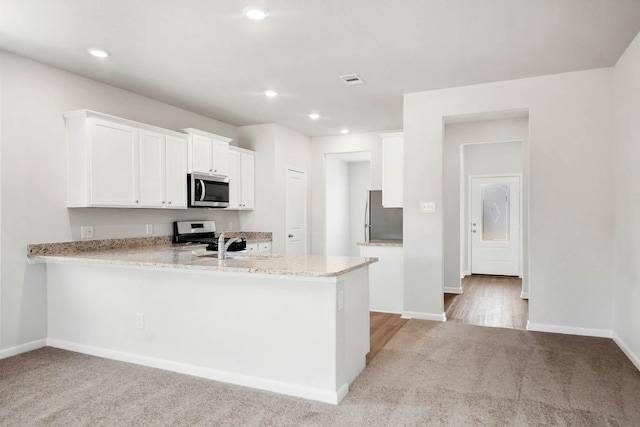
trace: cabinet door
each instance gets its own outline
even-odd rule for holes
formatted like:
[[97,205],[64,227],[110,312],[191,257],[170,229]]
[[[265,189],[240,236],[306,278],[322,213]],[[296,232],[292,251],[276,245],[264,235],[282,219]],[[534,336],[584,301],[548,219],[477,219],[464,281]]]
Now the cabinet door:
[[382,203],[384,208],[399,207],[403,207],[403,138],[399,136],[383,138],[383,142],[382,193]]
[[172,208],[187,208],[187,140],[181,138],[170,136],[166,136],[166,195],[167,207]]
[[97,119],[91,119],[89,127],[90,137],[90,206],[106,206],[117,207],[138,205],[139,195],[138,132],[136,128]]
[[227,176],[228,174],[228,162],[229,144],[226,142],[213,140],[213,144],[212,153],[212,169],[211,173],[218,175]]
[[213,173],[212,159],[213,153],[213,143],[212,139],[194,134],[191,135],[192,141],[192,153],[193,171],[196,173],[209,174]]
[[241,156],[240,168],[241,172],[241,207],[244,209],[255,209],[255,184],[254,180],[255,172],[255,156],[251,154],[242,153]]
[[140,146],[140,205],[143,207],[161,207],[165,205],[166,198],[165,179],[165,136],[161,134],[140,129],[139,134],[140,138],[139,142]]
[[241,199],[241,184],[242,186],[241,177],[241,154],[235,151],[229,150],[228,155],[228,166],[229,188],[229,207],[226,209],[235,210],[240,209]]

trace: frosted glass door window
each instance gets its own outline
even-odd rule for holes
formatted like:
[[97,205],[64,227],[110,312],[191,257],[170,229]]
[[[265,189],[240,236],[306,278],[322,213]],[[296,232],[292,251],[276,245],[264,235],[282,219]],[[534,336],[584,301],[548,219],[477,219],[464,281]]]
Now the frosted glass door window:
[[486,184],[481,186],[482,198],[482,241],[509,241],[509,185],[494,185]]

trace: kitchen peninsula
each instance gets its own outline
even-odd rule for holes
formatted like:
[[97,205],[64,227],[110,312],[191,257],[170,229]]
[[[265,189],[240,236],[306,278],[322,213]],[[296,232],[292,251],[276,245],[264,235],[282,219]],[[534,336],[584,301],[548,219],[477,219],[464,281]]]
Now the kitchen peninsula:
[[349,385],[365,367],[365,358],[369,348],[368,266],[377,260],[372,258],[272,255],[234,255],[232,259],[219,260],[204,251],[204,245],[173,245],[168,237],[28,245],[29,262],[46,262],[48,305],[48,345],[60,348],[174,371],[212,379],[330,403],[338,403],[348,392]]

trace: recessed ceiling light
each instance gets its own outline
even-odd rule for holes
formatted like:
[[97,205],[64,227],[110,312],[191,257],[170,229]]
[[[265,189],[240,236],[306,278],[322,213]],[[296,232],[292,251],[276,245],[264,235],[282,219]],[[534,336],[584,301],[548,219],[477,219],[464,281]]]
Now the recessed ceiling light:
[[316,113],[311,113],[310,115],[309,113],[309,118],[314,119],[312,120],[316,120],[320,118],[320,114]]
[[264,93],[265,96],[270,97],[275,97],[279,94],[276,91],[272,90],[265,90]]
[[248,6],[243,9],[243,13],[249,18],[253,20],[261,20],[265,18],[269,15],[268,10],[259,6]]
[[111,52],[108,51],[104,49],[93,47],[87,49],[88,52],[95,57],[100,58],[106,58],[110,56],[111,56]]
[[339,132],[341,132],[341,134],[348,134],[349,132],[349,130],[347,129],[343,129]]

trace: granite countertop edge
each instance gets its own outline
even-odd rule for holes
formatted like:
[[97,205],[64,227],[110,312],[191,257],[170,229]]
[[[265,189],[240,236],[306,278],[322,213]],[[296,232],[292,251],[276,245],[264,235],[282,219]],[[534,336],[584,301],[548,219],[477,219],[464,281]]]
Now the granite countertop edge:
[[325,257],[317,255],[249,255],[221,261],[211,257],[203,257],[205,244],[173,244],[169,235],[163,238],[141,238],[83,241],[28,245],[27,254],[29,263],[77,263],[86,264],[132,266],[186,270],[248,273],[289,276],[327,278],[340,276],[378,261],[377,258],[347,257]]

